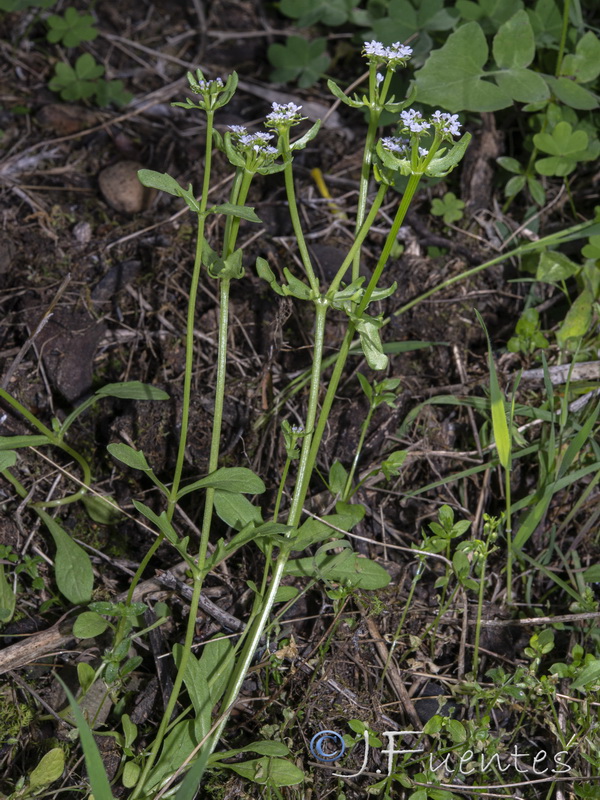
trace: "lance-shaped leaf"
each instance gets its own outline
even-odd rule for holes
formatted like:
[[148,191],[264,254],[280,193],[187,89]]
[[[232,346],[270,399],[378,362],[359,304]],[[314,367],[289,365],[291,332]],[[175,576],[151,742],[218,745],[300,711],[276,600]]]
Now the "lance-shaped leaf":
[[256,261],[256,267],[258,276],[269,284],[273,291],[275,291],[279,296],[284,296],[284,291],[277,281],[275,276],[268,263],[263,257],[258,257]]
[[321,124],[321,120],[317,120],[309,130],[300,138],[291,144],[291,150],[294,151],[304,149],[311,140],[315,138],[320,128]]
[[260,219],[256,214],[253,207],[242,206],[229,203],[218,205],[209,209],[206,213],[221,213],[230,216],[236,217],[254,223],[261,223]]
[[431,177],[444,177],[456,167],[463,157],[472,137],[470,133],[465,133],[458,142],[457,141],[448,153],[439,157],[434,157],[426,169],[425,174]]
[[154,188],[172,195],[180,197],[185,200],[190,209],[197,213],[200,211],[200,206],[195,197],[191,182],[186,189],[182,188],[177,181],[168,174],[145,169],[138,170],[138,178],[143,185],[150,188]]
[[381,370],[386,368],[388,363],[388,358],[384,353],[379,331],[382,321],[366,315],[355,321],[356,328],[360,338],[361,347],[370,368],[376,370]]
[[90,600],[93,586],[93,571],[91,562],[87,554],[69,535],[59,524],[59,523],[42,509],[36,508],[36,513],[40,516],[53,538],[56,548],[56,552],[54,561],[56,582],[61,593],[72,603],[84,603]]
[[353,99],[346,95],[340,87],[332,80],[328,80],[327,83],[329,89],[335,97],[345,104],[353,108],[363,108],[366,104],[368,107],[368,99],[364,97],[362,100],[355,94]]
[[264,482],[253,472],[249,469],[244,467],[237,467],[225,468],[219,469],[207,476],[184,487],[178,492],[177,499],[193,491],[203,488],[209,488],[221,489],[226,491],[253,494],[258,494],[263,493],[266,489]]

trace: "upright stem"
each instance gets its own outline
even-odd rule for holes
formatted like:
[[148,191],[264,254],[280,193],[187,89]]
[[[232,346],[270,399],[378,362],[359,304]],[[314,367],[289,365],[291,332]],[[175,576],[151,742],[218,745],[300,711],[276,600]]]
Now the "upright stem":
[[189,419],[193,363],[195,315],[204,239],[204,213],[207,207],[211,168],[214,110],[207,110],[206,146],[205,155],[205,166],[200,204],[200,210],[198,214],[198,229],[195,258],[189,296],[186,335],[186,358],[183,393],[181,428],[175,471],[168,503],[167,514],[168,520],[172,519],[182,476],[189,423]]
[[568,28],[570,5],[571,0],[564,0],[562,26],[556,65],[555,70],[555,76],[559,77],[565,50]]
[[[359,187],[359,191],[355,229],[355,234],[359,231],[365,218],[368,193],[369,181],[371,177],[372,168],[373,148],[379,122],[381,112],[371,111],[363,155]],[[358,248],[354,256],[352,264],[352,281],[356,280],[359,276],[360,272],[360,248]]]
[[[270,614],[289,554],[289,548],[281,547],[267,592],[264,597],[259,612],[249,624],[246,641],[242,652],[221,704],[221,708],[227,710],[215,731],[206,745],[207,749],[203,754],[204,760],[214,750],[228,719],[230,708],[238,695]],[[306,431],[300,456],[296,486],[286,524],[296,528],[300,520],[305,492],[302,488],[310,476],[314,462],[311,458],[311,450],[310,443],[316,417],[320,384],[320,371],[323,348],[327,303],[319,299],[315,303],[316,312],[312,375],[306,421]]]
[[303,231],[299,216],[296,199],[293,174],[291,150],[289,144],[289,131],[287,131],[283,137],[283,157],[286,162],[284,173],[285,185],[288,202],[290,216],[299,251],[308,281],[316,296],[319,292],[319,282],[315,275],[304,237]]

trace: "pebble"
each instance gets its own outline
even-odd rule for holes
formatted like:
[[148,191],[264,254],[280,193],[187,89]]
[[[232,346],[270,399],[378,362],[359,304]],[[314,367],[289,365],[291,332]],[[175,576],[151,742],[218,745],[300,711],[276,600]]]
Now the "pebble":
[[118,162],[103,169],[99,175],[99,185],[103,196],[110,206],[121,213],[134,214],[145,210],[150,207],[156,195],[156,190],[142,186],[137,177],[138,170],[142,169],[143,165],[135,161],[126,160]]

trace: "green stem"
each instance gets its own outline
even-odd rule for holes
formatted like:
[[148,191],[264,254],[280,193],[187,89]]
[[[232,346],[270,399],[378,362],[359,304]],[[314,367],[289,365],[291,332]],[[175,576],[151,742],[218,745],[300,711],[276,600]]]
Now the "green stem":
[[34,427],[49,439],[48,444],[58,447],[77,462],[81,468],[83,473],[82,481],[84,485],[75,493],[57,500],[32,503],[32,507],[42,508],[63,506],[78,501],[86,494],[92,482],[91,469],[86,459],[68,445],[54,432],[37,419],[26,407],[0,387],[0,399],[3,399],[17,411]]
[[481,569],[481,573],[479,577],[478,598],[477,613],[475,631],[475,636],[473,656],[472,669],[474,680],[477,681],[477,676],[479,664],[479,652],[482,614],[483,610],[483,603],[485,587],[485,578],[487,558],[487,543],[486,550],[483,556],[483,564]]
[[289,143],[289,130],[282,136],[283,154],[283,158],[286,164],[284,171],[285,186],[290,216],[300,255],[305,270],[306,276],[315,295],[319,294],[319,282],[314,272],[310,256],[307,248],[297,206],[294,183],[292,163],[292,155]]
[[[275,562],[271,581],[258,612],[248,625],[244,647],[221,704],[221,708],[226,710],[218,726],[206,744],[208,751],[203,753],[204,758],[214,750],[227,721],[231,707],[239,693],[257,646],[268,621],[290,552],[289,547],[280,547],[279,555]],[[311,434],[316,419],[320,382],[320,368],[324,343],[325,322],[328,305],[323,299],[315,300],[316,315],[313,357],[313,367],[306,422],[306,431],[300,456],[295,489],[288,517],[287,524],[296,528],[300,520],[305,492],[303,487],[307,484],[314,465],[314,458],[311,462]]]
[[563,13],[561,34],[555,71],[555,76],[558,78],[560,74],[565,50],[569,19],[570,4],[570,0],[565,0],[564,4]]
[[387,191],[388,186],[382,183],[379,188],[368,215],[361,228],[356,235],[353,243],[347,255],[335,276],[328,290],[328,294],[331,298],[337,290],[349,267],[358,253],[360,261],[360,249],[364,240],[369,232],[374,222],[380,207]]
[[149,755],[145,763],[137,784],[131,796],[131,800],[135,800],[144,789],[145,783],[149,776],[163,741],[183,683],[183,678],[192,649],[195,630],[196,617],[202,584],[200,573],[196,573],[194,577],[193,592],[190,602],[190,611],[182,653],[181,661],[173,685],[171,693]]
[[[228,323],[230,279],[226,278],[219,281],[220,303],[217,366],[217,375],[215,391],[215,401],[212,434],[208,468],[208,474],[215,471],[218,466],[226,374]],[[211,525],[215,490],[211,487],[207,489],[198,557],[197,562],[199,571],[202,572],[205,562]]]
[[506,518],[505,531],[507,546],[507,604],[511,605],[513,601],[512,594],[512,572],[513,556],[512,533],[512,519],[511,492],[510,469],[505,471]]
[[[368,189],[371,176],[374,144],[381,114],[381,108],[370,108],[370,115],[363,156],[361,170],[356,220],[355,227],[355,234],[357,234],[363,224],[366,212]],[[361,252],[359,247],[356,251],[352,264],[352,281],[356,280],[359,276],[360,272],[360,260]]]
[[207,207],[210,182],[213,131],[214,111],[207,110],[205,166],[200,204],[200,210],[198,214],[198,228],[195,258],[190,289],[186,331],[186,358],[183,393],[182,408],[181,430],[174,476],[169,498],[167,512],[167,518],[172,521],[182,476],[189,423],[193,362],[195,317],[199,280],[201,271],[205,221],[204,213]]
[[362,425],[359,440],[356,451],[348,476],[342,496],[342,501],[347,502],[351,492],[354,476],[362,450],[366,436],[375,408],[372,404]]

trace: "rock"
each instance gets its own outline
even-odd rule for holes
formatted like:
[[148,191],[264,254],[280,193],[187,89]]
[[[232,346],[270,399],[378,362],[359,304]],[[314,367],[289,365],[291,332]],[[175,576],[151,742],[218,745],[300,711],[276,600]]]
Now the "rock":
[[99,184],[102,194],[111,207],[122,213],[134,214],[148,209],[156,195],[156,190],[142,186],[137,177],[138,170],[143,168],[143,165],[137,162],[128,160],[118,162],[103,169],[99,175]]
[[36,119],[40,126],[60,136],[72,135],[97,124],[99,120],[99,114],[79,106],[62,103],[45,105],[37,112]]

